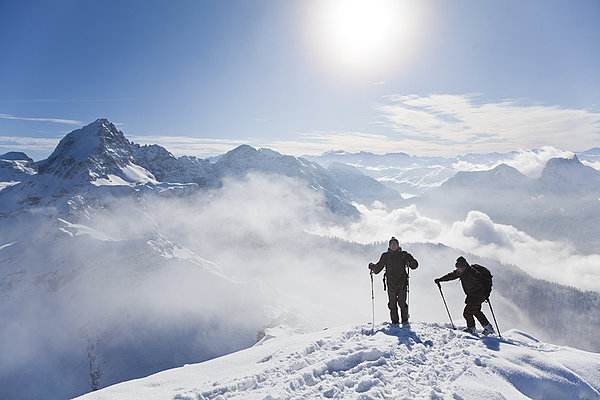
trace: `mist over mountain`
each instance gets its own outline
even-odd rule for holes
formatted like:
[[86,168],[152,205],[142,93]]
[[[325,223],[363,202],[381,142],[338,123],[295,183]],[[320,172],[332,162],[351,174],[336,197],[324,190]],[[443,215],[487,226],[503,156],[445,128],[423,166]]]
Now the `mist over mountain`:
[[[513,165],[520,153],[511,153],[512,165],[500,163],[507,155],[467,155],[460,161],[494,166],[481,170],[455,170],[456,160],[414,157],[401,153],[388,155],[329,153],[318,161],[243,145],[212,159],[176,157],[160,145],[135,145],[107,119],[100,119],[65,136],[47,159],[35,163],[22,152],[0,155],[0,296],[0,315],[6,323],[0,329],[0,350],[5,356],[0,364],[0,398],[60,399],[167,369],[210,359],[251,346],[272,329],[307,332],[341,324],[364,324],[370,317],[368,264],[386,250],[386,240],[394,234],[421,265],[411,276],[411,316],[419,321],[444,321],[447,317],[431,280],[451,270],[458,254],[488,266],[494,275],[493,301],[502,329],[523,328],[543,340],[599,352],[597,331],[600,300],[597,265],[598,171],[575,158],[550,158],[539,172],[526,174]],[[447,302],[457,318],[465,300],[458,285],[447,285]],[[533,172],[551,150],[518,161]],[[389,171],[402,172],[403,185],[389,184]],[[404,199],[398,191],[418,187],[419,196]],[[386,294],[377,287],[376,303],[386,304]],[[378,309],[378,320],[388,318]]]
[[598,200],[600,196],[600,171],[583,164],[575,156],[569,159],[555,158],[548,161],[539,178],[528,178],[515,169],[505,165],[501,165],[489,171],[468,171],[460,172],[436,189],[432,190],[414,201],[422,211],[430,215],[449,221],[463,218],[471,209],[484,212],[497,222],[514,226],[538,238],[552,240],[561,240],[586,253],[600,253],[600,248],[596,239],[600,233],[600,214],[598,210]]

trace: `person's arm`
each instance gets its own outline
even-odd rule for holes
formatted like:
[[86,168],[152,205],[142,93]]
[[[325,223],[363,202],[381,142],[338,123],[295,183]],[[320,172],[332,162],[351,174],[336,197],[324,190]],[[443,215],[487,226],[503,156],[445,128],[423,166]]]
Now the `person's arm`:
[[435,283],[437,284],[440,282],[449,281],[454,280],[459,278],[460,276],[456,270],[455,270],[439,278],[435,279]]
[[411,269],[415,270],[418,266],[419,265],[418,262],[410,253],[406,252],[407,258],[407,266]]
[[387,253],[383,253],[380,258],[378,262],[374,264],[373,263],[369,264],[369,267],[370,269],[373,273],[377,274],[382,271],[385,266],[385,254]]

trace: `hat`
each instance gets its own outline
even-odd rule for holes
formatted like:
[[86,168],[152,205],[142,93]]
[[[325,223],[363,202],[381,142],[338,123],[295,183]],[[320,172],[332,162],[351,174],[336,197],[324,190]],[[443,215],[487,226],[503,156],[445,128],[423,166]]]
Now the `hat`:
[[456,259],[456,266],[467,267],[469,266],[469,264],[465,258],[461,256]]
[[399,245],[399,241],[394,237],[393,237],[389,240],[389,244],[392,244],[390,243],[394,242],[398,245]]

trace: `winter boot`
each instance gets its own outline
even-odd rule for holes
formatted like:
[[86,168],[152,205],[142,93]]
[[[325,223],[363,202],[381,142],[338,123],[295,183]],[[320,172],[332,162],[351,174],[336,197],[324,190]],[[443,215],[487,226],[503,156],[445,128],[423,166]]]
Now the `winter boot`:
[[483,331],[482,334],[488,336],[486,335],[495,334],[495,331],[492,325],[491,324],[487,324],[487,325],[483,327]]
[[464,332],[472,334],[475,334],[476,332],[475,327],[465,327],[467,328],[463,329],[463,333]]

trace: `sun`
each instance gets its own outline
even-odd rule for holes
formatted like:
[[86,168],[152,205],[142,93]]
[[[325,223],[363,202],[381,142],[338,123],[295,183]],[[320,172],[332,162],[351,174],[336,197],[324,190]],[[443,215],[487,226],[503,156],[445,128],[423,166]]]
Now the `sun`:
[[320,58],[334,68],[356,72],[380,71],[390,66],[405,54],[411,44],[409,39],[414,22],[415,14],[407,2],[400,0],[324,0],[315,3],[309,18],[310,39],[319,50]]

